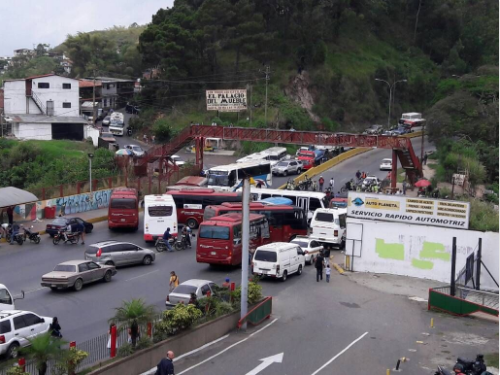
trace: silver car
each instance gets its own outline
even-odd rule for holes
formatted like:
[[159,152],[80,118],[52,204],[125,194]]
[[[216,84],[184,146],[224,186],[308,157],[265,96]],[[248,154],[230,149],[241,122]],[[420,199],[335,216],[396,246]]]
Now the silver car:
[[155,261],[155,254],[152,250],[146,249],[132,243],[117,241],[103,241],[90,245],[85,252],[85,259],[94,261],[105,265],[122,266],[134,264],[140,264],[149,265]]
[[129,150],[132,151],[133,155],[138,158],[144,157],[146,153],[140,146],[136,145],[125,145],[125,147],[124,148]]
[[191,294],[194,293],[197,299],[201,298],[206,297],[209,292],[212,296],[216,288],[216,284],[211,281],[195,279],[192,279],[182,283],[178,286],[167,296],[166,301],[166,308],[172,308],[179,303],[189,304],[194,301],[191,300]]
[[286,176],[290,174],[300,174],[303,168],[302,162],[298,160],[287,160],[285,161],[281,161],[274,165],[272,169],[272,174],[275,175],[281,175]]

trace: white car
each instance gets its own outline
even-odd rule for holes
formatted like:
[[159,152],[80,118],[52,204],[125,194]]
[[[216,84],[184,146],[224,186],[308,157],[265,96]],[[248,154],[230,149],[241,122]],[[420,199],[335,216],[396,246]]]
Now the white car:
[[380,165],[380,170],[392,170],[392,159],[390,158],[386,158],[384,159],[383,159]]
[[313,239],[303,236],[296,236],[290,243],[299,245],[305,253],[305,262],[312,265],[316,256],[320,254],[323,249],[323,247],[317,240]]
[[124,148],[129,150],[132,151],[133,155],[138,158],[140,158],[144,157],[146,153],[145,152],[140,146],[136,145],[125,145]]
[[194,293],[198,299],[200,298],[207,297],[207,293],[210,292],[212,296],[217,285],[211,281],[195,279],[191,279],[178,285],[166,298],[166,305],[167,309],[175,307],[179,303],[188,304],[192,302],[191,298],[191,294]]
[[7,358],[15,358],[18,354],[18,349],[29,345],[28,339],[47,332],[54,318],[41,316],[29,311],[13,310],[4,310],[0,312],[0,355],[6,354]]
[[380,180],[377,177],[373,176],[367,176],[363,181],[362,186],[363,184],[363,187],[373,186],[374,185],[378,185],[380,184]]

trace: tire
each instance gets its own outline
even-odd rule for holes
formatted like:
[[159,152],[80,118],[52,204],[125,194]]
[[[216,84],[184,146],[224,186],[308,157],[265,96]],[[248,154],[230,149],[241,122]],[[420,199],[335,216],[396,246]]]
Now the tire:
[[283,175],[285,178],[288,174],[288,172],[286,169],[283,173]]
[[283,273],[283,275],[281,279],[282,282],[285,282],[287,279],[287,273],[286,269]]
[[152,263],[152,257],[150,256],[145,256],[143,259],[143,264],[146,265],[151,265]]
[[175,249],[178,251],[180,251],[184,249],[184,247],[181,242],[176,241],[174,245]]
[[138,229],[138,225],[136,226],[131,230],[134,232],[136,232]]
[[302,171],[299,167],[297,170],[297,175],[300,175]]
[[17,358],[19,353],[18,354],[19,345],[16,341],[15,343],[12,343],[7,350],[6,355],[7,358]]
[[166,250],[166,245],[162,243],[158,243],[156,246],[157,253],[158,252],[162,252]]
[[55,292],[56,290],[57,292],[57,287],[50,287],[51,290]]
[[198,226],[198,224],[196,220],[192,219],[188,219],[186,224],[192,229],[196,229]]
[[53,243],[54,245],[58,245],[58,244],[60,240],[59,238],[53,237]]
[[73,287],[75,291],[79,291],[81,290],[83,286],[83,282],[82,279],[77,279],[75,282],[75,283]]
[[112,275],[111,271],[107,271],[104,276],[103,279],[103,281],[107,283],[111,281],[112,277]]
[[303,270],[302,269],[302,265],[299,265],[297,273],[299,275],[301,275]]
[[22,237],[17,237],[17,238],[16,242],[20,245],[23,245],[24,241]]
[[34,242],[35,244],[39,244],[41,240],[41,239],[38,235],[36,238],[35,236]]

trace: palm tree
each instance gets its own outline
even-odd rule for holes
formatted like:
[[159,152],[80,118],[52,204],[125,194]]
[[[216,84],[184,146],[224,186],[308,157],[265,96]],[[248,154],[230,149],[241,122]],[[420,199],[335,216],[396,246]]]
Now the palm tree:
[[30,345],[20,351],[26,353],[27,357],[34,360],[36,363],[39,375],[45,375],[48,367],[47,362],[52,359],[60,359],[64,354],[65,350],[61,347],[67,343],[58,338],[52,337],[50,331],[29,339]]
[[115,316],[108,321],[117,324],[119,328],[126,327],[130,328],[132,345],[135,347],[139,331],[139,324],[142,324],[150,322],[154,319],[157,314],[155,306],[146,304],[142,299],[133,299],[129,301],[123,301],[122,307],[115,308],[116,312]]

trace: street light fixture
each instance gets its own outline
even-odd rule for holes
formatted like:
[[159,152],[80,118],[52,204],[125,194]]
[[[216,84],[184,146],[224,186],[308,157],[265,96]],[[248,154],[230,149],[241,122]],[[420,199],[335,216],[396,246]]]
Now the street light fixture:
[[376,78],[375,77],[375,81],[378,81],[386,83],[389,87],[390,92],[389,95],[389,99],[388,118],[388,129],[390,129],[391,111],[391,107],[393,96],[392,97],[393,87],[395,91],[395,88],[396,84],[399,83],[403,82],[407,82],[407,80],[405,79],[400,80],[396,81],[391,84],[387,81],[382,79]]
[[94,154],[92,153],[88,153],[89,163],[89,181],[90,185],[89,190],[91,194],[92,192],[92,159],[94,156]]

